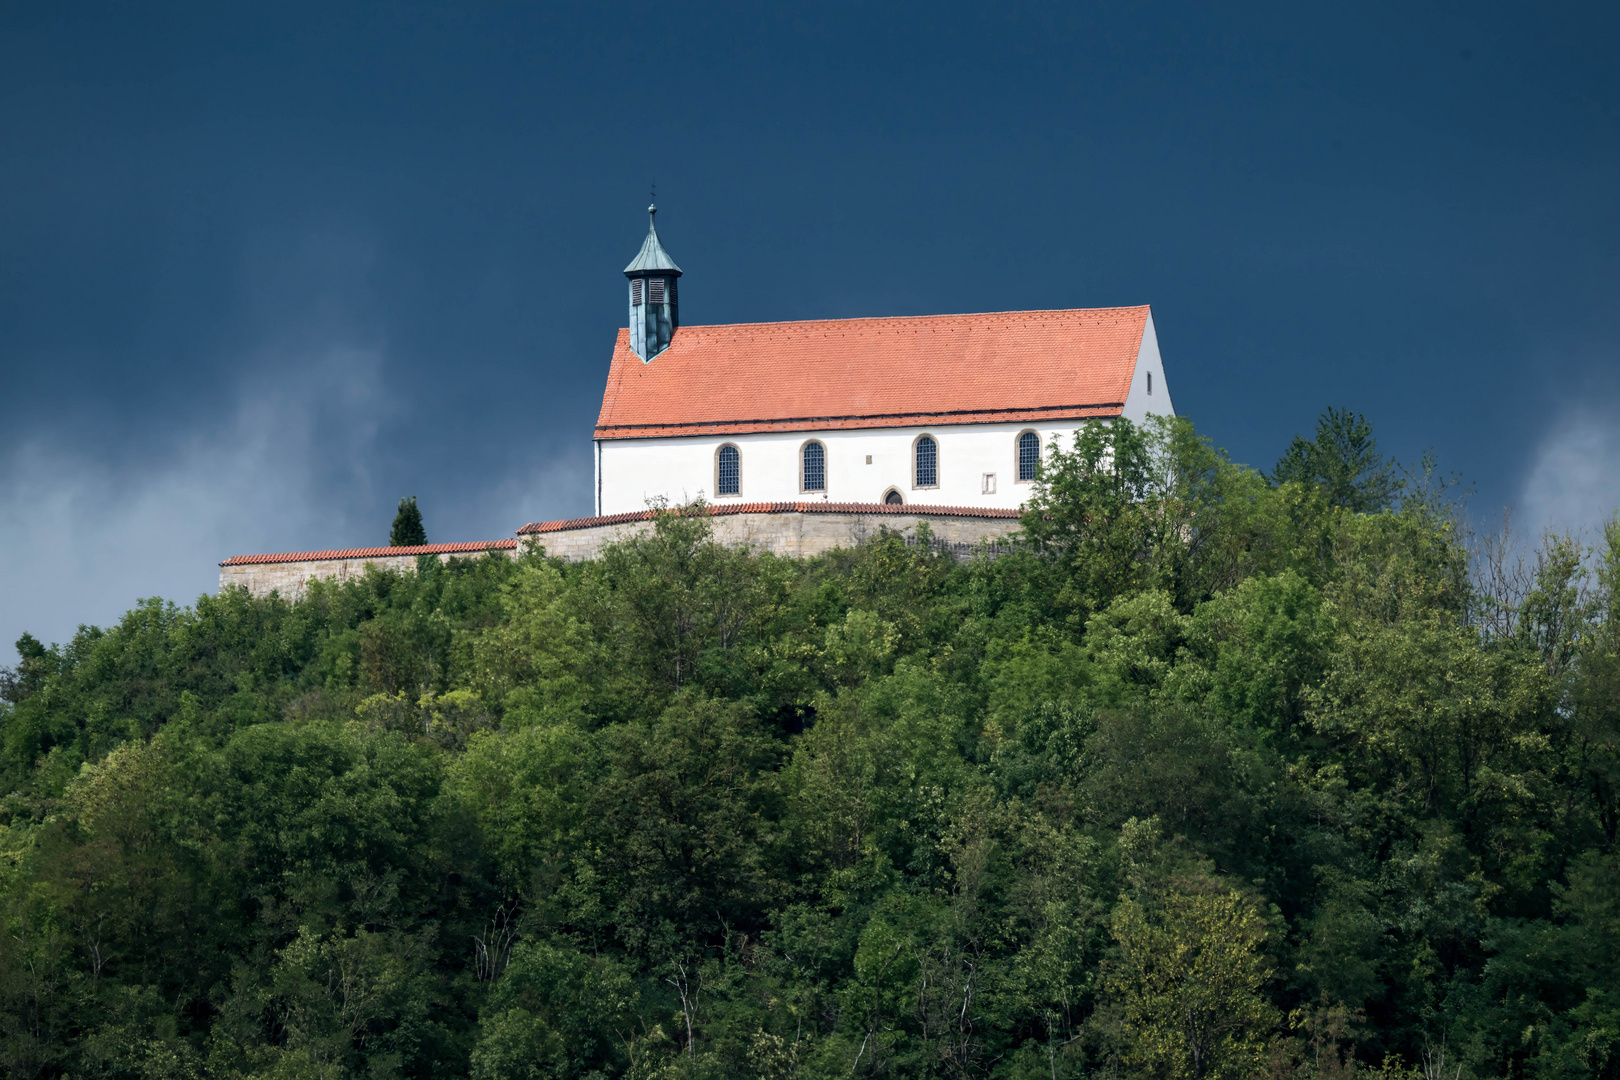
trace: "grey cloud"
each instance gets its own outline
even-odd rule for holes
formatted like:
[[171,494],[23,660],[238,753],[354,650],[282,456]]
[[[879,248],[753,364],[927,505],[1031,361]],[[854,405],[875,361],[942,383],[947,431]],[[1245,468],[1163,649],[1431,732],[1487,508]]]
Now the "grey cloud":
[[217,562],[230,554],[306,544],[315,536],[339,540],[354,529],[352,508],[371,484],[369,463],[379,429],[395,408],[382,380],[382,355],[374,348],[335,347],[307,360],[254,363],[252,369],[275,373],[243,383],[234,411],[213,424],[171,440],[168,452],[131,464],[108,457],[91,457],[64,442],[36,440],[11,451],[0,477],[0,641],[7,648],[25,629],[45,640],[66,640],[79,622],[112,623],[140,597],[161,596],[184,603],[217,587]]
[[1548,529],[1585,536],[1590,543],[1600,534],[1602,526],[1620,505],[1620,400],[1608,399],[1566,403],[1537,446],[1519,496],[1519,518],[1533,535]]
[[[184,604],[217,587],[217,562],[233,554],[384,544],[395,492],[380,490],[398,472],[386,458],[385,435],[407,417],[402,398],[391,390],[382,347],[336,346],[297,358],[265,352],[243,366],[260,374],[242,383],[231,411],[191,433],[170,438],[167,451],[126,461],[90,454],[64,441],[35,440],[12,450],[0,467],[0,656],[10,659],[10,645],[25,629],[45,641],[65,641],[80,622],[108,625],[142,597],[159,596]],[[591,468],[588,444],[549,458],[517,433],[502,433],[512,443],[508,466],[497,472],[448,463],[451,479],[423,492],[432,540],[478,540],[504,537],[529,520],[574,516],[589,504]]]

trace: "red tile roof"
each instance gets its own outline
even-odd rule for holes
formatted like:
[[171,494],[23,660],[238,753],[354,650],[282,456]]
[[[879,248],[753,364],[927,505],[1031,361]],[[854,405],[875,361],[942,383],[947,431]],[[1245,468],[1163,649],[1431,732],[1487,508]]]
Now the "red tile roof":
[[515,550],[517,540],[508,538],[496,541],[446,543],[411,546],[381,547],[235,556],[223,561],[218,565],[225,566],[347,559],[369,559],[393,556],[410,556],[426,554],[475,554],[493,550]]
[[[772,502],[711,504],[706,508],[709,514],[715,516],[762,513],[840,513],[967,517],[1005,519],[1018,519],[1021,515],[1021,510],[998,508],[870,503],[836,503],[820,501],[801,502]],[[527,524],[517,531],[519,535],[552,533],[650,520],[655,515],[655,511],[646,510],[619,514]]]
[[595,435],[600,439],[775,431],[1007,422],[1118,416],[1122,413],[1150,309],[1135,307],[680,327],[668,349],[646,364],[630,350],[627,329],[619,332]]

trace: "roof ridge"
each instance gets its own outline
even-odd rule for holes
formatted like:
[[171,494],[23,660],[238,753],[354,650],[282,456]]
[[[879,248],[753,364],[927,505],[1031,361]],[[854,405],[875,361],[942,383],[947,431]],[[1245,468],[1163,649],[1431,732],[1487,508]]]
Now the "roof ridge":
[[858,316],[800,320],[786,320],[746,323],[682,325],[681,331],[699,331],[713,329],[736,329],[770,327],[825,325],[837,323],[914,322],[963,318],[983,318],[999,316],[1062,315],[1092,313],[1133,312],[1150,309],[1151,305],[1142,304],[1092,308],[1040,309],[941,313],[918,315],[874,316]]

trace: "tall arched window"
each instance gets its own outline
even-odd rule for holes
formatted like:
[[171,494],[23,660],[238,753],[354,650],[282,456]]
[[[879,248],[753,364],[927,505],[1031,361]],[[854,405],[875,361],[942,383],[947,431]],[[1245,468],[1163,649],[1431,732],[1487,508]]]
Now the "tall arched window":
[[1017,477],[1019,481],[1031,481],[1035,480],[1040,458],[1040,437],[1033,431],[1025,431],[1018,436],[1017,459],[1018,468]]
[[938,485],[938,450],[936,441],[932,436],[923,435],[915,442],[915,458],[914,487],[933,487]]
[[826,488],[826,451],[823,443],[812,441],[805,444],[801,453],[802,459],[801,478],[803,492],[824,492]]
[[723,496],[740,494],[740,453],[735,445],[725,445],[719,449],[717,461],[717,495]]

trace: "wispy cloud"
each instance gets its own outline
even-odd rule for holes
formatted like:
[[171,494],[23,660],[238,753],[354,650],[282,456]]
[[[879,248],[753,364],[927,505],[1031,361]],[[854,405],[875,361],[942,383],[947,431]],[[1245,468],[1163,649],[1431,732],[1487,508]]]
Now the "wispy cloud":
[[1534,534],[1547,529],[1585,535],[1592,540],[1620,505],[1620,402],[1615,395],[1596,394],[1581,402],[1567,404],[1558,414],[1537,447],[1518,499],[1518,519]]
[[[219,560],[234,554],[383,543],[395,491],[378,489],[397,480],[387,473],[385,429],[406,417],[407,405],[390,387],[382,348],[343,346],[295,356],[262,355],[243,367],[266,374],[241,385],[233,409],[172,440],[157,453],[147,444],[127,461],[89,455],[63,439],[29,441],[0,458],[0,665],[12,662],[11,644],[25,630],[46,641],[66,641],[80,623],[110,624],[142,597],[160,596],[183,604],[217,588]],[[591,466],[587,445],[563,454],[517,439],[503,470],[491,473],[473,465],[426,507],[433,540],[480,540],[507,536],[526,521],[588,513]]]
[[[506,474],[490,479],[486,487],[470,487],[448,505],[446,519],[464,523],[456,529],[456,535],[443,535],[442,540],[479,539],[506,535],[527,522],[582,516],[592,512],[591,482],[594,474],[588,442],[574,449],[547,457],[540,447],[513,446],[514,459]],[[517,457],[527,451],[532,457]]]
[[0,472],[0,664],[10,660],[10,645],[25,629],[48,641],[67,639],[81,622],[107,624],[142,597],[161,596],[185,602],[217,587],[217,561],[230,554],[300,545],[317,535],[338,539],[351,530],[352,504],[371,484],[368,467],[379,428],[396,408],[385,388],[379,349],[337,347],[308,358],[251,365],[275,375],[243,385],[234,411],[193,433],[176,438],[155,460],[146,446],[138,461],[92,459],[63,441],[33,441],[11,451]]

